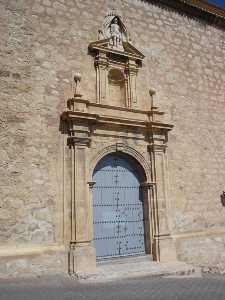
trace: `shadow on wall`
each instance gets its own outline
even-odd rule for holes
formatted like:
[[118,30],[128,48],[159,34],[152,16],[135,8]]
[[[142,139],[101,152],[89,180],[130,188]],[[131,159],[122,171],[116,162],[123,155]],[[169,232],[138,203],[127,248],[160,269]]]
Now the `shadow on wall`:
[[221,197],[221,202],[223,207],[224,206],[225,208],[225,193],[223,190],[223,192],[220,197]]

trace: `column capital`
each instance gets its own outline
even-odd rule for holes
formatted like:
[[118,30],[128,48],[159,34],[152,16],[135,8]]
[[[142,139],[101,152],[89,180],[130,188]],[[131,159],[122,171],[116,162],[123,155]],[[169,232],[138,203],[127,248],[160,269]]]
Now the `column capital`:
[[69,138],[68,136],[67,142],[69,146],[73,146],[78,145],[89,147],[91,142],[91,139],[88,137],[80,137],[70,136]]
[[105,68],[109,66],[109,61],[108,57],[104,54],[101,53],[95,57],[95,59],[94,63],[95,67],[98,67]]
[[141,183],[140,186],[142,188],[147,189],[151,189],[157,184],[154,182],[143,182],[145,183]]
[[149,144],[148,147],[148,151],[151,152],[165,152],[168,146],[165,144]]

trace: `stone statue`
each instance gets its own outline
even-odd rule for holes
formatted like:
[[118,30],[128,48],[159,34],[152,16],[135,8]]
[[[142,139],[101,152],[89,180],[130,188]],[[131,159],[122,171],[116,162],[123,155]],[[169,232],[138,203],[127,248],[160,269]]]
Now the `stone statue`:
[[122,46],[122,35],[121,30],[119,24],[118,18],[116,16],[112,21],[111,25],[110,26],[111,42],[112,45],[117,48]]
[[98,31],[98,39],[100,40],[105,39],[109,39],[109,42],[110,46],[121,51],[124,51],[123,46],[123,42],[127,42],[128,40],[128,34],[125,26],[120,16],[113,8],[106,16],[103,23],[102,29]]

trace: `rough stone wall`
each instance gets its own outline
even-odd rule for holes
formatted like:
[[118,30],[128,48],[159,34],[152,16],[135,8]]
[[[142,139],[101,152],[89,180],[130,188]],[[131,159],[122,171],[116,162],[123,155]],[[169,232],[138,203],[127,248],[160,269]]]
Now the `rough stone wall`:
[[[225,227],[225,208],[220,205],[220,194],[224,188],[225,152],[224,94],[225,74],[225,65],[224,32],[216,28],[181,15],[171,10],[158,7],[139,0],[112,1],[108,0],[34,0],[0,0],[0,30],[1,34],[0,67],[0,195],[0,242],[3,247],[7,243],[51,243],[62,240],[62,213],[63,209],[62,196],[62,183],[63,139],[59,129],[61,113],[64,109],[66,100],[71,94],[72,73],[79,71],[82,75],[81,88],[86,99],[95,100],[95,72],[92,59],[87,52],[88,43],[97,39],[97,32],[101,25],[105,14],[112,5],[120,10],[134,45],[146,56],[143,67],[140,71],[137,85],[139,106],[143,109],[148,109],[150,102],[148,92],[149,88],[154,88],[157,92],[154,103],[166,112],[165,120],[175,125],[169,140],[170,194],[171,226],[179,239],[179,233],[221,228]],[[187,259],[194,255],[192,251],[184,253],[185,245],[181,240],[178,244],[178,252],[181,258]],[[214,257],[221,257],[218,253],[224,251],[224,241]],[[196,243],[189,237],[189,247],[195,248]]]
[[[1,100],[0,104],[1,116],[0,138],[1,160],[1,181],[0,236],[1,244],[8,242],[24,243],[28,241],[32,243],[38,243],[54,240],[54,225],[52,221],[57,192],[54,188],[56,177],[53,166],[57,159],[57,154],[55,149],[59,139],[58,130],[58,117],[55,112],[56,108],[50,106],[51,96],[46,102],[43,90],[39,83],[45,76],[37,73],[38,64],[34,57],[34,36],[31,11],[28,1],[1,1],[0,7],[1,15],[1,69],[0,73],[1,79]],[[49,138],[52,134],[51,143]]]

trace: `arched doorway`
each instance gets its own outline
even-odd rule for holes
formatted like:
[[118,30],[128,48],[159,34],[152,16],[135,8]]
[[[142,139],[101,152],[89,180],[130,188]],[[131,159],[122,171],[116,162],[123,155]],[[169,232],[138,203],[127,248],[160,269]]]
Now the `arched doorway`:
[[96,250],[96,254],[97,258],[124,256],[141,254],[145,253],[145,240],[144,223],[143,200],[143,195],[140,186],[141,182],[145,180],[144,172],[139,164],[133,159],[127,155],[120,153],[113,153],[107,155],[100,160],[96,166],[93,173],[93,180],[95,184],[93,188],[93,216],[94,238],[94,243]]

